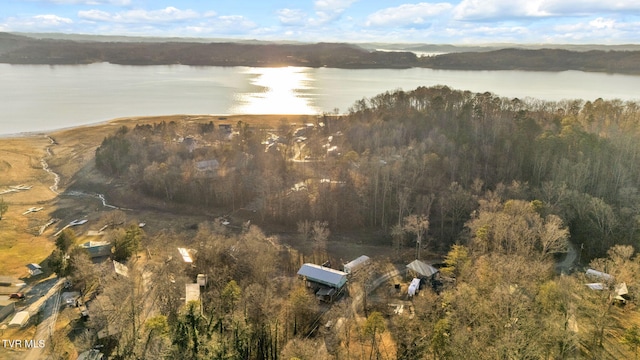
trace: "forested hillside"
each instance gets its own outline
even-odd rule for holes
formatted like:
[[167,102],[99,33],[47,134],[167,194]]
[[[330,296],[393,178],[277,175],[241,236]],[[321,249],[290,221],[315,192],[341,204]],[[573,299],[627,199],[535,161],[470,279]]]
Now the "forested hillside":
[[[293,127],[282,124],[278,129],[260,129],[241,124],[234,125],[237,134],[229,139],[214,124],[187,129],[177,123],[124,129],[105,140],[96,155],[96,164],[107,174],[124,178],[138,190],[169,201],[208,207],[252,208],[263,221],[294,227],[301,220],[327,220],[334,229],[381,229],[390,237],[394,226],[410,213],[426,214],[431,222],[428,237],[434,249],[446,250],[452,244],[469,236],[464,224],[475,214],[481,201],[536,200],[541,202],[541,214],[558,216],[569,227],[573,243],[583,247],[586,258],[601,256],[614,244],[636,244],[640,217],[640,171],[636,165],[640,154],[638,125],[640,110],[636,103],[616,101],[569,101],[557,103],[499,98],[489,93],[477,94],[452,90],[445,86],[387,93],[357,102],[346,117],[326,119],[326,126],[307,129],[303,140]],[[208,160],[217,161],[215,177],[202,176],[194,164]],[[198,149],[189,151],[179,138],[186,133],[200,138]],[[265,145],[265,138],[275,138],[272,146]]]
[[[192,360],[202,358],[203,351],[255,359],[302,358],[495,359],[620,358],[630,355],[640,341],[639,319],[636,307],[640,289],[640,260],[636,255],[640,223],[640,169],[640,108],[637,103],[605,100],[549,102],[500,98],[492,94],[457,91],[445,86],[386,93],[356,102],[345,116],[328,115],[307,119],[311,123],[294,125],[283,120],[278,127],[259,128],[240,123],[216,128],[215,123],[172,122],[124,128],[106,138],[96,152],[96,167],[116,182],[168,204],[184,204],[204,210],[225,209],[231,213],[241,210],[252,215],[252,226],[237,237],[214,225],[200,227],[196,243],[180,234],[172,235],[174,241],[190,242],[198,248],[197,271],[225,274],[212,290],[220,293],[203,303],[213,311],[200,317],[192,306],[167,308],[173,315],[166,327],[170,333],[157,345],[175,354],[187,353]],[[346,232],[382,235],[358,237],[364,245],[381,244],[389,249],[387,259],[380,258],[362,275],[349,279],[349,295],[323,315],[305,289],[269,283],[262,274],[292,274],[305,252],[277,246],[278,238],[267,239],[253,224],[274,232],[297,233],[316,261],[326,259],[340,240],[329,236]],[[444,257],[440,280],[408,300],[389,283],[362,304],[362,289],[375,289],[371,281],[395,266],[404,267],[409,258],[420,258],[420,250],[429,257]],[[235,251],[253,252],[266,245],[264,254],[283,259],[278,270],[255,252],[256,263],[239,261]],[[338,320],[341,327],[311,333],[316,315],[329,327]],[[399,300],[411,309],[410,316],[387,310]],[[275,312],[251,301],[260,294],[274,294],[267,300]],[[606,278],[584,276],[587,266],[606,273]],[[234,310],[235,304],[245,304],[244,313]],[[250,285],[255,279],[264,279],[264,286]],[[158,239],[147,246],[163,248]],[[333,264],[343,255],[334,253]],[[220,318],[220,306],[228,312]],[[569,260],[560,261],[563,252]]]
[[200,66],[291,66],[357,68],[407,68],[416,64],[416,55],[409,52],[390,53],[386,52],[368,51],[354,45],[334,43],[302,44],[295,45],[271,43],[259,44],[247,44],[227,42],[203,43],[195,42],[90,42],[65,40],[37,39],[0,33],[0,62],[16,64],[86,64],[100,62],[128,65],[161,65],[178,64]]
[[[456,52],[430,57],[418,57],[415,53],[407,51],[395,51],[391,52],[367,50],[355,44],[334,43],[300,44],[212,42],[208,43],[180,41],[171,42],[143,41],[114,42],[80,41],[53,39],[37,39],[0,32],[0,62],[14,64],[86,64],[100,62],[128,65],[167,65],[176,64],[200,66],[253,66],[257,67],[290,66],[348,68],[401,68],[422,67],[438,69],[473,70],[511,70],[556,71],[574,70],[615,73],[640,74],[640,51],[609,51],[601,50],[583,51],[555,49],[506,49],[490,51],[474,49],[464,52]],[[445,47],[446,52],[453,50]]]

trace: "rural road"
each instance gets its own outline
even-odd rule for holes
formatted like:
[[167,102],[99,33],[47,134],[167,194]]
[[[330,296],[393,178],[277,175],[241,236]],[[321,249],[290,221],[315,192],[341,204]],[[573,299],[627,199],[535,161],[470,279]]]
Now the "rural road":
[[47,358],[46,354],[48,348],[52,346],[52,337],[55,330],[55,324],[60,306],[60,291],[65,279],[58,279],[42,297],[30,305],[27,309],[31,317],[36,317],[38,313],[40,322],[37,326],[34,338],[37,344],[39,340],[44,340],[44,348],[35,347],[29,350],[24,360],[37,360]]

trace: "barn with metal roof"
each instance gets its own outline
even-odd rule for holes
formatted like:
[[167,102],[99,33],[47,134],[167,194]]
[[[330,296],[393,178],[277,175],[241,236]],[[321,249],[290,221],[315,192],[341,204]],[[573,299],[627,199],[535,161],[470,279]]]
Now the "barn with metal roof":
[[305,278],[306,281],[328,286],[333,288],[340,289],[347,283],[347,274],[344,272],[310,263],[307,263],[302,265],[297,274]]

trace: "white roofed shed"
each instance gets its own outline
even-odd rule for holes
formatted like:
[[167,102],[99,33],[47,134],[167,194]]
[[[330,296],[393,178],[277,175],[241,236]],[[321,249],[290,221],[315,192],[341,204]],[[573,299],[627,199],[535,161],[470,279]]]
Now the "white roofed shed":
[[348,274],[352,273],[353,272],[359,268],[365,265],[370,259],[367,255],[363,255],[343,265],[343,271]]
[[411,282],[408,288],[408,294],[411,298],[413,296],[419,291],[420,283],[421,280],[418,278],[414,278]]
[[599,271],[593,269],[589,269],[586,271],[586,275],[595,278],[600,279],[606,281],[612,281],[614,277],[609,274]]
[[8,325],[8,327],[19,327],[21,328],[25,326],[28,322],[30,317],[28,311],[21,311],[17,313],[16,313]]

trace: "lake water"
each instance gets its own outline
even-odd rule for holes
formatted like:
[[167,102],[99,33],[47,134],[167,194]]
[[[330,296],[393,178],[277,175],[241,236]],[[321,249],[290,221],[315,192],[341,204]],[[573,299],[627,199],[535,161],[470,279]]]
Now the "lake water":
[[345,113],[356,100],[396,89],[411,90],[419,86],[447,85],[451,88],[476,92],[492,92],[500,96],[521,98],[530,97],[553,101],[568,99],[618,99],[640,101],[640,76],[580,72],[472,71],[435,70],[414,68],[401,70],[381,69],[352,70],[346,69],[288,67],[279,68],[161,66],[125,66],[101,63],[88,65],[51,66],[47,65],[18,65],[0,64],[0,135],[43,131],[98,122],[127,116],[182,114],[313,114],[338,110]]

